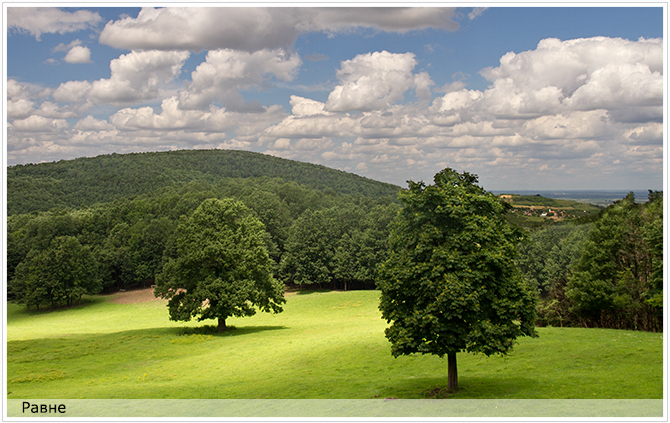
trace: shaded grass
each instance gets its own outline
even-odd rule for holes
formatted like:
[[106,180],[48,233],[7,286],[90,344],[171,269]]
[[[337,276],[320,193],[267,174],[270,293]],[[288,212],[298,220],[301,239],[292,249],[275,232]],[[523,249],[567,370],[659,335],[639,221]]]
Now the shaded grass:
[[446,395],[446,360],[432,355],[416,355],[393,358],[383,332],[386,325],[377,309],[379,293],[374,291],[323,292],[289,296],[283,313],[277,315],[259,314],[250,318],[228,320],[234,328],[220,335],[208,322],[170,323],[165,303],[113,304],[99,297],[87,304],[73,309],[50,312],[29,312],[11,303],[8,308],[7,344],[8,398],[324,398],[328,399],[401,398],[663,398],[663,341],[660,333],[568,328],[538,328],[539,338],[523,338],[508,357],[488,357],[463,353],[458,355],[460,392]]

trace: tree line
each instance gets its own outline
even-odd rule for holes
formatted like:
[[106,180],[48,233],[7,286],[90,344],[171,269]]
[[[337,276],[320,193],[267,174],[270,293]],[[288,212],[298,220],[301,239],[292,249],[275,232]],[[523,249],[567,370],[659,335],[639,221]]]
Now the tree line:
[[83,293],[113,292],[117,290],[152,286],[165,266],[179,227],[205,200],[233,198],[244,204],[264,226],[264,241],[273,265],[272,272],[283,284],[338,289],[374,288],[375,264],[384,258],[389,224],[400,206],[386,196],[378,199],[336,193],[332,190],[316,190],[278,178],[225,179],[215,183],[193,182],[186,184],[175,184],[151,193],[75,209],[61,209],[8,216],[7,256],[8,298],[32,308],[67,306],[79,301]]
[[538,325],[573,326],[659,331],[663,330],[663,193],[649,191],[647,202],[638,204],[632,192],[625,197],[606,208],[595,218],[586,223],[555,225],[530,233],[519,247],[519,268],[538,294]]

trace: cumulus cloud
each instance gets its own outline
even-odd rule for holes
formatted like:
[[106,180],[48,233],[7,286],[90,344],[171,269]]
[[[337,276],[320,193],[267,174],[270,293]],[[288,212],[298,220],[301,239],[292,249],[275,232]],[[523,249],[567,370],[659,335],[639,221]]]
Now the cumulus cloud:
[[99,120],[90,115],[80,120],[74,125],[73,129],[80,131],[104,131],[115,130],[114,126],[104,120]]
[[70,107],[63,107],[49,101],[45,101],[40,104],[39,109],[35,111],[35,114],[41,116],[51,118],[57,118],[64,119],[75,118],[79,117],[79,112]]
[[34,110],[34,104],[31,100],[25,99],[20,98],[15,100],[11,99],[8,99],[6,111],[7,111],[7,119],[24,119],[32,114]]
[[80,46],[75,46],[69,50],[64,59],[68,63],[76,64],[91,63],[90,57],[92,53],[88,47]]
[[333,114],[325,110],[325,103],[301,97],[300,96],[292,95],[290,98],[290,104],[292,108],[292,114],[295,116],[301,117],[317,115],[329,115]]
[[122,106],[158,98],[161,89],[170,82],[180,75],[182,66],[191,53],[187,52],[169,51],[171,52],[155,51],[138,52],[134,51],[111,61],[110,65],[111,75],[110,79],[102,79],[91,82],[85,81],[69,81],[62,84],[51,94],[55,101],[64,103],[91,102]]
[[187,109],[199,109],[207,107],[213,100],[218,99],[228,108],[241,109],[245,104],[239,90],[260,86],[268,82],[267,76],[272,74],[277,80],[292,81],[299,67],[302,62],[297,54],[280,49],[256,51],[252,53],[225,49],[208,52],[205,62],[201,63],[191,75],[192,80],[187,89],[180,92],[180,107]]
[[326,103],[326,110],[337,112],[360,110],[361,111],[385,108],[403,99],[406,91],[412,88],[416,90],[418,96],[425,97],[429,94],[428,90],[432,82],[426,73],[415,75],[411,72],[417,64],[414,53],[396,54],[384,51],[358,55],[353,59],[342,62],[341,67],[337,72],[337,76],[341,84],[336,87],[330,94]]
[[[263,113],[256,113],[246,114],[229,111],[224,108],[211,106],[206,110],[186,110],[179,108],[179,99],[175,96],[163,100],[161,107],[161,113],[157,114],[151,107],[133,108],[123,108],[110,117],[110,122],[117,130],[128,131],[155,130],[160,131],[181,131],[211,133],[224,133],[230,131],[234,128],[242,134],[251,132],[258,133],[268,126],[281,120],[285,115],[279,106],[270,107]],[[256,129],[250,130],[250,126]]]
[[516,117],[534,117],[539,114],[556,113],[566,110],[618,109],[621,104],[629,109],[641,106],[661,106],[663,96],[663,78],[662,74],[663,44],[661,39],[631,41],[619,38],[593,37],[595,38],[570,40],[546,39],[541,41],[535,49],[517,54],[510,52],[500,58],[500,67],[484,69],[481,74],[493,84],[483,93],[486,98],[484,107],[492,114],[499,116]]
[[99,41],[116,48],[127,49],[188,50],[193,51],[228,49],[247,51],[270,50],[289,47],[294,43],[300,33],[312,31],[335,32],[360,27],[388,31],[405,32],[418,29],[435,28],[454,31],[459,25],[453,20],[454,8],[299,8],[276,7],[270,8],[255,7],[249,8],[221,7],[207,8],[187,7],[171,7],[167,8],[143,8],[136,18],[128,17],[108,23],[100,34]]
[[[614,172],[612,164],[622,165],[621,157],[630,157],[642,170],[645,165],[658,168],[658,147],[662,145],[662,70],[658,67],[662,57],[662,40],[630,40],[597,38],[562,41],[553,39],[543,40],[535,50],[506,54],[501,58],[499,67],[483,69],[482,73],[491,82],[486,90],[471,90],[456,86],[430,104],[399,102],[405,92],[420,87],[417,76],[412,74],[415,64],[411,55],[396,55],[394,60],[375,60],[375,52],[343,62],[338,75],[340,84],[331,93],[326,103],[295,96],[291,97],[292,114],[264,132],[265,136],[278,138],[271,154],[293,159],[299,153],[294,140],[323,137],[341,140],[355,138],[354,142],[345,141],[317,155],[305,155],[317,163],[339,161],[348,163],[350,168],[395,180],[397,164],[401,157],[418,174],[430,174],[446,166],[475,169],[487,169],[492,166],[519,177],[518,172],[539,172],[547,178],[561,172],[570,178],[578,178],[584,166],[600,167],[609,179]],[[391,58],[390,53],[385,53],[379,59]]]
[[98,103],[105,103],[119,105],[129,104],[156,98],[163,85],[171,81],[181,73],[181,69],[185,61],[191,53],[183,51],[134,51],[111,61],[110,65],[111,73],[111,78],[94,81],[88,94],[91,100]]
[[60,86],[53,91],[52,96],[57,102],[72,103],[86,101],[86,96],[92,86],[88,81],[68,81],[60,84]]
[[96,27],[102,20],[98,13],[84,10],[78,10],[74,12],[69,12],[63,11],[57,8],[41,7],[9,7],[7,10],[7,23],[8,29],[31,34],[39,41],[42,33],[58,33],[62,34]]
[[12,123],[14,130],[22,132],[60,132],[70,127],[65,119],[50,119],[42,116],[32,115],[27,118],[14,120]]

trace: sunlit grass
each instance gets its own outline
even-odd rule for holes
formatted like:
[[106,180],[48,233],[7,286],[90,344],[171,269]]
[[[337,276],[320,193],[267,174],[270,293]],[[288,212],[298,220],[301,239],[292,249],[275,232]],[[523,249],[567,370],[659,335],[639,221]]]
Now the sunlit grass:
[[[377,309],[379,293],[374,291],[354,291],[290,295],[283,313],[275,315],[261,313],[253,317],[228,320],[233,330],[219,335],[213,328],[214,321],[181,323],[169,322],[165,303],[114,304],[99,296],[76,309],[47,312],[29,312],[13,304],[8,304],[8,398],[389,398],[419,398],[442,397],[446,386],[446,358],[418,355],[393,358],[383,332],[386,325]],[[466,354],[458,354],[460,391],[451,398],[663,398],[663,345],[661,333],[565,328],[538,328],[540,338],[522,338],[511,354],[503,358]]]

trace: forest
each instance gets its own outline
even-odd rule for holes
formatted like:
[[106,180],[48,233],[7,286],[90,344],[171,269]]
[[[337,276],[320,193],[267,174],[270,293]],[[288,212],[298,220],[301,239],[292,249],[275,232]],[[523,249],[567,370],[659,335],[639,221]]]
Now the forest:
[[[102,156],[50,163],[12,166],[7,169],[7,265],[8,299],[32,309],[67,307],[79,303],[85,295],[153,286],[175,246],[175,232],[180,224],[207,199],[234,199],[244,204],[264,224],[266,246],[273,264],[274,277],[290,289],[375,289],[379,263],[386,261],[390,228],[402,205],[396,200],[402,188],[324,167],[247,152],[211,150]],[[537,325],[592,327],[663,331],[663,194],[652,190],[644,203],[630,195],[586,218],[567,218],[538,225],[510,212],[509,219],[520,227],[522,235],[518,247],[517,267],[538,296]],[[533,199],[546,206],[555,206],[551,199]]]

